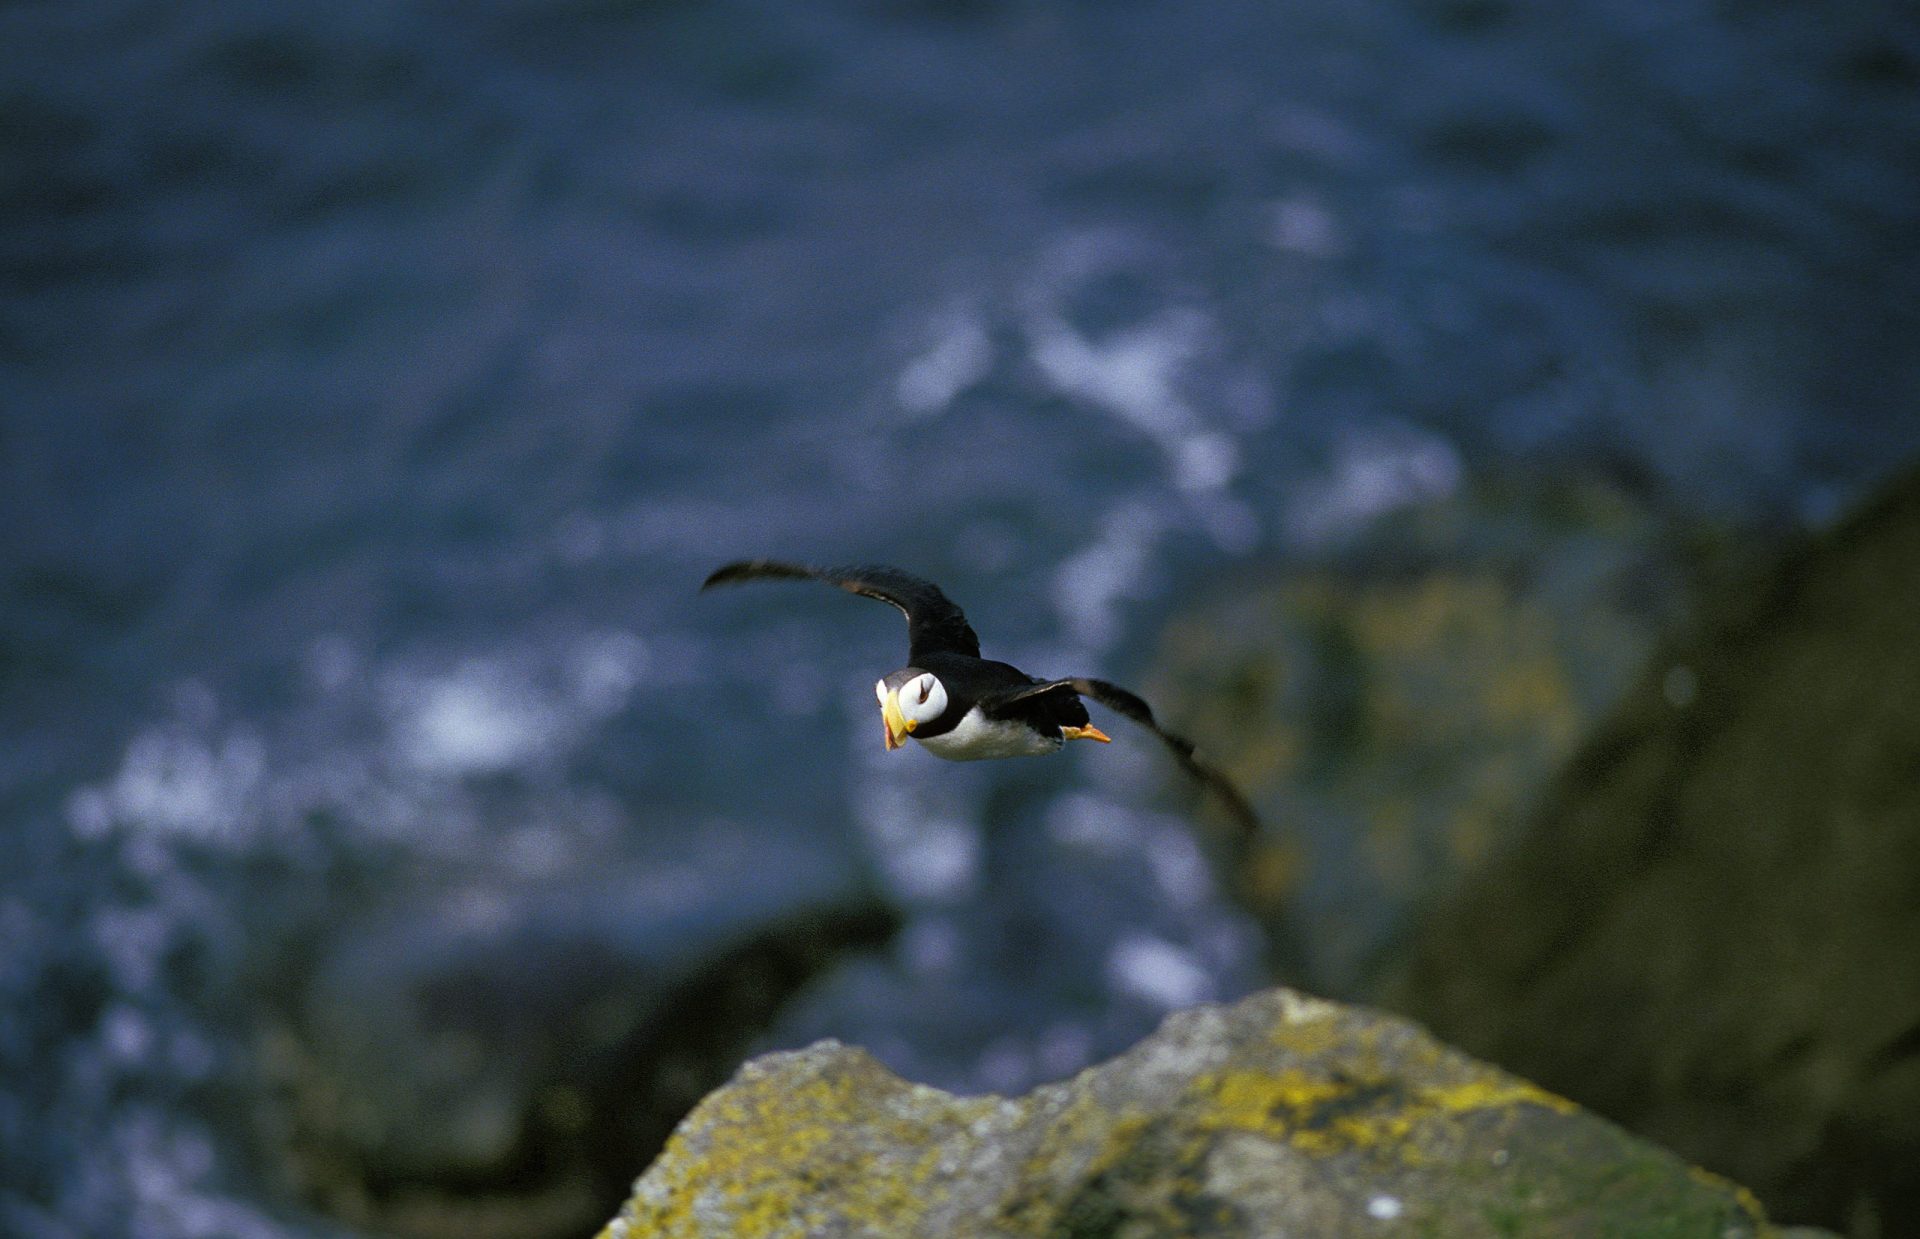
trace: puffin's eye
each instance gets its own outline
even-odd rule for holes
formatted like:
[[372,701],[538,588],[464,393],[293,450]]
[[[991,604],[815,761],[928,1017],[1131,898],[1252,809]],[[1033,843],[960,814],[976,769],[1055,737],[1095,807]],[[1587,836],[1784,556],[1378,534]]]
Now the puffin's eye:
[[939,717],[947,710],[949,702],[947,692],[936,676],[930,673],[925,673],[907,682],[900,690],[900,709],[908,720],[917,723],[928,723]]
[[884,707],[886,701],[887,695],[886,685],[884,679],[876,682],[875,688],[876,698],[879,703]]

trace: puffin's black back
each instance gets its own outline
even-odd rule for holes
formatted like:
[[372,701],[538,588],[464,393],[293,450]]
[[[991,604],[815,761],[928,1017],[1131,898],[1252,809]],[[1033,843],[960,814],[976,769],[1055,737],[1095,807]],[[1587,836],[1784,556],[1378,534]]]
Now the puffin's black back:
[[1087,727],[1092,720],[1079,695],[1071,692],[1060,692],[1033,696],[991,711],[994,716],[1024,721],[1047,734],[1051,734],[1065,727]]

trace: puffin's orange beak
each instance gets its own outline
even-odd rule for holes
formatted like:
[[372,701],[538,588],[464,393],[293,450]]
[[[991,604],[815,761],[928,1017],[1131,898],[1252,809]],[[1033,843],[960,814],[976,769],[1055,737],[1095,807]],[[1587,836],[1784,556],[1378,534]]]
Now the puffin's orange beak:
[[889,690],[885,700],[882,704],[886,749],[890,751],[902,747],[905,739],[917,726],[914,722],[905,718],[899,706],[897,690]]
[[1064,737],[1069,740],[1078,739],[1092,740],[1104,743],[1111,743],[1111,738],[1094,726],[1089,725],[1084,727],[1065,726],[1061,729]]

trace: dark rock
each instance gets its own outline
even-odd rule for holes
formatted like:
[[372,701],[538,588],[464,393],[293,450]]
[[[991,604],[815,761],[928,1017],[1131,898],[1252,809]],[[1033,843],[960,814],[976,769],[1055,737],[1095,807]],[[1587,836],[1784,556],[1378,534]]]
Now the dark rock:
[[1019,1099],[963,1098],[899,1080],[861,1051],[830,1042],[754,1060],[686,1119],[601,1239],[752,1237],[1067,1237],[1433,1235],[1680,1236],[1720,1239],[1774,1234],[1749,1195],[1539,1089],[1453,1051],[1401,1020],[1276,989],[1233,1005],[1180,1012],[1128,1054]]
[[1908,477],[1865,510],[1806,545],[1766,578],[1729,591],[1663,653],[1560,778],[1532,824],[1433,915],[1388,1001],[1430,1023],[1437,1032],[1753,1187],[1775,1213],[1875,1236],[1920,1235],[1920,477]]
[[636,1160],[651,1156],[686,1110],[731,1071],[789,996],[849,947],[884,941],[896,917],[846,877],[794,858],[768,857],[765,866],[732,875],[724,892],[662,875],[621,875],[568,887],[466,893],[343,938],[307,987],[301,1009],[267,1036],[263,1056],[281,1085],[266,1120],[301,1193],[358,1227],[405,1236],[553,1236],[583,1233],[618,1201]]

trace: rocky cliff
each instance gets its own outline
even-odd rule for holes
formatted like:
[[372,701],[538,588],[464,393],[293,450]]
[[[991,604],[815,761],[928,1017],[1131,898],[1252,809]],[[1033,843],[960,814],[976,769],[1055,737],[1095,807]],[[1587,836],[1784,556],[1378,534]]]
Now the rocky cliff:
[[747,1237],[1067,1237],[1435,1235],[1688,1236],[1716,1239],[1774,1234],[1748,1194],[1522,1080],[1461,1055],[1402,1020],[1274,989],[1232,1005],[1182,1011],[1128,1054],[1021,1098],[959,1097],[899,1080],[861,1051],[830,1042],[754,1060],[691,1113],[600,1239]]

